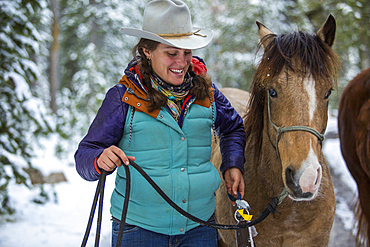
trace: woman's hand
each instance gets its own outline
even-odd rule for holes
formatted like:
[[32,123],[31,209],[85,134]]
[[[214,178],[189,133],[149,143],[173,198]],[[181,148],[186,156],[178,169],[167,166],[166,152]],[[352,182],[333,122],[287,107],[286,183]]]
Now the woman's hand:
[[238,198],[238,191],[241,195],[241,199],[242,197],[243,199],[245,186],[243,176],[241,172],[238,168],[233,167],[226,170],[224,175],[226,186],[227,189],[229,194],[237,198]]
[[135,157],[131,156],[126,156],[124,152],[119,148],[113,145],[108,148],[106,148],[100,156],[97,161],[98,165],[98,167],[104,170],[109,172],[114,170],[116,167],[120,167],[122,164],[121,160],[123,161],[125,165],[129,165],[129,159],[133,161],[135,161]]

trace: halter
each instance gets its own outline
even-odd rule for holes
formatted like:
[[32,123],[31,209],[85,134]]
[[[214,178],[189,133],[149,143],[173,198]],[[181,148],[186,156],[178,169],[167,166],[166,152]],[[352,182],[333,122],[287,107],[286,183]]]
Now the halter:
[[316,130],[310,127],[306,126],[302,126],[296,125],[298,126],[279,127],[272,122],[271,117],[270,105],[269,94],[267,90],[268,108],[268,114],[269,120],[272,126],[276,129],[277,133],[276,142],[276,150],[278,158],[281,164],[281,160],[279,152],[278,144],[280,135],[285,132],[296,131],[305,131],[310,133],[316,136],[321,143],[324,139],[324,135],[320,133]]
[[[324,135],[320,133],[316,130],[310,127],[306,126],[300,126],[300,125],[284,127],[279,127],[272,122],[271,117],[270,104],[269,93],[267,90],[268,108],[268,113],[269,121],[274,128],[275,128],[277,132],[276,143],[276,151],[280,164],[282,163],[281,160],[278,145],[280,135],[285,132],[296,131],[305,131],[310,133],[316,136],[321,143],[324,139]],[[286,197],[288,193],[287,192],[285,187],[284,186],[283,192],[280,194],[279,199],[279,204]]]

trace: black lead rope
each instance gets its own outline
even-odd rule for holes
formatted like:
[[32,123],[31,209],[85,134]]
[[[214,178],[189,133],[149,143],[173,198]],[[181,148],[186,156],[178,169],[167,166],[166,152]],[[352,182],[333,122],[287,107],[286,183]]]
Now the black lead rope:
[[[129,160],[131,166],[135,168],[149,183],[160,195],[166,202],[178,212],[189,219],[203,226],[219,229],[228,230],[233,230],[245,228],[253,226],[259,223],[265,219],[270,213],[275,213],[277,207],[285,196],[284,192],[278,197],[273,197],[271,203],[267,204],[267,207],[263,210],[258,219],[241,224],[235,225],[229,225],[210,223],[202,220],[192,215],[185,211],[172,201],[161,189],[149,176],[142,168],[133,161]],[[99,194],[101,195],[99,205],[98,228],[102,227],[101,226],[101,219],[103,195],[105,180],[107,173],[106,171],[103,171],[100,176],[91,211],[89,220],[83,241],[81,247],[85,247],[91,227]],[[123,164],[126,174],[126,189],[124,202],[120,224],[119,232],[117,240],[116,247],[120,247],[121,245],[123,232],[126,219],[127,212],[130,194],[131,179],[129,167]],[[97,229],[97,235],[95,241],[95,247],[99,246],[99,241],[100,229]]]
[[[172,201],[159,187],[148,175],[143,169],[134,162],[130,160],[130,165],[136,169],[150,184],[160,195],[164,200],[178,212],[189,219],[203,226],[219,229],[229,230],[250,227],[260,222],[266,218],[270,213],[270,212],[275,213],[279,200],[278,196],[273,198],[271,204],[268,204],[267,208],[261,213],[259,218],[253,221],[244,224],[236,225],[227,225],[211,223],[202,220],[192,215],[185,211]],[[127,212],[127,208],[123,208],[123,214]],[[126,189],[128,185],[126,182]]]
[[100,175],[98,184],[96,190],[89,218],[88,223],[83,240],[81,247],[85,247],[89,236],[92,224],[98,199],[99,198],[99,199],[98,220],[97,225],[95,243],[94,247],[98,247],[99,246],[100,234],[101,224],[101,220],[103,205],[103,199],[104,193],[105,181],[107,173],[104,169]]
[[[125,169],[126,175],[126,187],[124,203],[122,212],[119,230],[118,239],[117,237],[116,247],[120,247],[121,245],[123,234],[126,218],[129,200],[130,193],[131,179],[130,171],[128,166],[127,165],[123,165]],[[134,162],[133,161],[129,160],[131,166]],[[122,164],[124,164],[122,160],[121,159]],[[138,166],[136,163],[134,164],[137,166]]]
[[99,206],[97,224],[96,234],[95,243],[95,247],[98,247],[99,245],[101,228],[102,216],[103,204],[104,192],[105,182],[107,173],[108,172],[104,171],[105,174],[100,177],[102,177],[101,180],[100,189]]

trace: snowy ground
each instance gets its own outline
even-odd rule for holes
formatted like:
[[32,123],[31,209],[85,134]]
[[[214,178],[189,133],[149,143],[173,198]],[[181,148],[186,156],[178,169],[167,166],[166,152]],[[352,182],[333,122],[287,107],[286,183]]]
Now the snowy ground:
[[[41,169],[44,175],[48,175],[51,172],[60,171],[64,172],[68,182],[60,183],[54,186],[48,185],[47,191],[55,191],[56,195],[52,197],[51,202],[43,205],[31,203],[37,193],[37,190],[30,190],[21,185],[11,184],[9,190],[13,199],[12,203],[17,211],[12,217],[0,218],[0,246],[5,247],[18,247],[22,246],[33,247],[47,246],[52,247],[80,246],[82,241],[90,211],[93,198],[97,183],[84,181],[77,173],[73,165],[73,153],[67,160],[61,161],[51,156],[52,152],[50,145],[43,150],[40,150],[41,156],[37,161],[37,168]],[[339,178],[349,189],[353,196],[356,192],[356,186],[343,161],[340,151],[338,139],[329,139],[325,141],[323,149],[327,159],[331,167],[332,174]],[[111,228],[109,209],[110,201],[109,203],[110,194],[114,186],[114,176],[108,176],[106,186],[104,201],[104,207],[101,238],[100,246],[110,246]],[[348,202],[341,196],[337,197],[337,204],[336,219],[342,227],[342,231],[350,231],[353,219],[353,215]],[[95,219],[87,246],[94,246],[96,220]],[[327,132],[336,132],[336,118],[330,118]],[[331,246],[338,246],[332,243]]]

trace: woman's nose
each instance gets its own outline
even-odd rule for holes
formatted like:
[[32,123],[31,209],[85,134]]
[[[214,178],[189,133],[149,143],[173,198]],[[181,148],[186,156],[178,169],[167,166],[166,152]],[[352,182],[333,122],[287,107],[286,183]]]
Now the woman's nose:
[[179,64],[181,66],[186,66],[188,63],[186,54],[183,52],[184,53],[180,53],[177,59],[177,64]]

